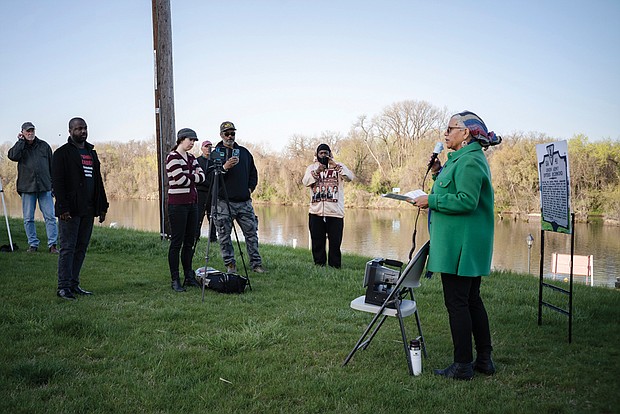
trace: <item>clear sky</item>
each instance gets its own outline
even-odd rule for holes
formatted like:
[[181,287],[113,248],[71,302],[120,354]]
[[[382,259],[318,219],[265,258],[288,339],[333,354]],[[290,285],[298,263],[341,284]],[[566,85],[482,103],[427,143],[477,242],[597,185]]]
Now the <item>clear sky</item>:
[[[567,139],[580,132],[595,140],[603,138],[620,139],[620,0],[431,1],[427,0],[171,0],[173,41],[176,128],[192,127],[201,139],[218,140],[219,124],[226,119],[236,123],[239,143],[262,143],[279,151],[294,134],[314,136],[328,130],[345,135],[360,115],[377,116],[385,107],[401,100],[424,100],[453,112],[468,109],[478,113],[499,135],[519,131],[544,132],[556,139]],[[32,121],[37,127],[37,135],[51,144],[66,142],[68,120],[76,115],[87,119],[91,142],[151,139],[154,135],[154,75],[151,0],[0,0],[0,142],[13,141],[23,122]]]

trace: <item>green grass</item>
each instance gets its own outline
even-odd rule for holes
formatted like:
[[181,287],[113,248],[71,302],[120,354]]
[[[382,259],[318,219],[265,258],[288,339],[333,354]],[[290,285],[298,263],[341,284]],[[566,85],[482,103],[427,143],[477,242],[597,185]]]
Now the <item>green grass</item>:
[[[390,318],[367,350],[359,352],[346,367],[340,366],[372,316],[349,308],[350,300],[363,293],[361,285],[366,258],[344,255],[342,271],[313,267],[309,250],[266,245],[260,246],[268,275],[250,274],[253,290],[242,295],[225,295],[208,291],[202,304],[198,288],[179,294],[170,289],[166,255],[168,247],[153,233],[96,227],[82,274],[82,286],[96,294],[70,303],[56,297],[56,257],[44,252],[25,254],[26,241],[20,219],[11,221],[14,239],[23,250],[0,254],[1,314],[0,359],[0,413],[37,413],[41,412],[150,413],[202,412],[225,413],[392,413],[405,412],[448,413],[619,413],[620,333],[620,291],[576,285],[575,290],[573,344],[567,344],[567,318],[545,309],[542,326],[537,326],[537,278],[509,273],[496,273],[483,281],[482,293],[489,312],[498,373],[490,378],[478,375],[470,382],[451,381],[432,375],[432,368],[443,368],[451,362],[452,348],[439,277],[424,281],[416,293],[430,357],[423,360],[424,372],[420,377],[408,376],[396,320]],[[1,245],[7,240],[4,219],[0,225]],[[216,245],[213,267],[223,268]],[[413,318],[407,318],[410,333],[415,333]],[[196,254],[194,265],[199,268],[202,254]],[[45,234],[42,223],[37,224],[40,236]],[[206,244],[202,241],[198,250],[204,253]]]

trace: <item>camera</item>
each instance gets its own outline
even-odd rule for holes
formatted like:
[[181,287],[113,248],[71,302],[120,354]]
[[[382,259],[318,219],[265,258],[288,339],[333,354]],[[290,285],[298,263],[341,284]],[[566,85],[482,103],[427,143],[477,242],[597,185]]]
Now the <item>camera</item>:
[[225,162],[226,160],[226,149],[223,147],[216,147],[212,149],[212,150],[209,157],[215,164],[221,164]]

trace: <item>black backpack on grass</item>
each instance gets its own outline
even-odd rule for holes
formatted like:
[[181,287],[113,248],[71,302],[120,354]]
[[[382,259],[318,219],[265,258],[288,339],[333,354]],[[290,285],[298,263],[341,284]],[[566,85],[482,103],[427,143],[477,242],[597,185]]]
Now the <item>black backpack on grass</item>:
[[220,293],[243,293],[245,290],[249,280],[245,277],[232,273],[212,272],[208,272],[204,277],[206,287]]

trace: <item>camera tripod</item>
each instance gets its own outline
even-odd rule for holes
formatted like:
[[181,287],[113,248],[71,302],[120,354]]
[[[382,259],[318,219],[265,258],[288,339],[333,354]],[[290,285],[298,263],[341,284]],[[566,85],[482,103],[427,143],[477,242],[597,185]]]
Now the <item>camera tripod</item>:
[[[245,275],[249,289],[252,290],[243,252],[239,240],[227,192],[222,173],[223,169],[222,160],[215,160],[214,165],[214,177],[211,192],[211,213],[209,219],[209,227],[208,232],[209,236],[213,233],[213,227],[218,216],[218,198],[220,186],[223,190],[225,203],[228,209],[228,214],[230,218],[232,227],[243,266]],[[210,259],[211,237],[208,236],[205,258],[205,277],[203,277],[201,281],[202,293],[201,298],[204,303],[205,283],[206,273]],[[197,238],[196,240],[195,246],[197,243]]]
[[4,192],[2,182],[2,178],[0,178],[0,195],[4,213],[6,224],[8,234],[10,250],[15,252],[15,246],[13,243],[11,235],[8,217],[6,205],[4,196]]

